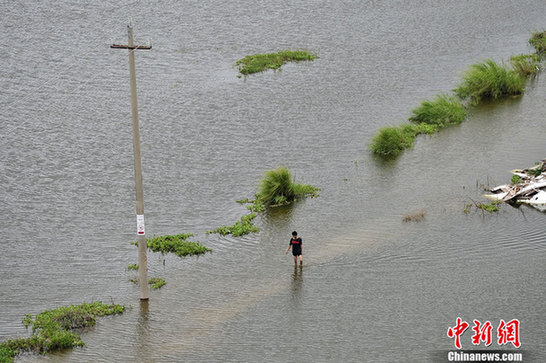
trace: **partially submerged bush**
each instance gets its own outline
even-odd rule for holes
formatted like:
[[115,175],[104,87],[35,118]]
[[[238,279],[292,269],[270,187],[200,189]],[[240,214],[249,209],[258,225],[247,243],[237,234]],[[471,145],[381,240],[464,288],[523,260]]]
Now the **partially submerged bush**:
[[265,206],[275,206],[289,204],[299,198],[309,196],[313,197],[318,195],[318,188],[308,185],[294,183],[289,170],[283,167],[278,168],[266,172],[264,177],[261,181],[259,191],[256,196],[256,199]]
[[14,357],[18,354],[26,351],[40,353],[46,353],[51,351],[62,350],[78,346],[83,346],[85,345],[78,334],[74,333],[72,330],[85,328],[96,324],[96,317],[124,313],[125,307],[121,305],[108,305],[101,302],[94,302],[94,303],[65,307],[45,311],[37,315],[34,319],[31,314],[27,314],[22,321],[26,328],[32,326],[32,335],[27,338],[11,339],[5,342],[0,343],[0,362],[11,362]]
[[403,222],[407,222],[412,221],[419,222],[424,220],[426,214],[424,210],[421,210],[405,215],[403,217]]
[[530,37],[529,43],[536,49],[537,53],[542,53],[540,54],[546,53],[546,31],[541,31],[543,32],[535,32],[533,33],[531,39]]
[[413,115],[408,119],[412,122],[417,123],[422,123],[436,125],[441,128],[453,124],[460,124],[466,117],[466,111],[463,105],[459,99],[455,97],[446,95],[438,95],[431,101],[425,101],[418,107],[412,110]]
[[541,69],[541,60],[538,54],[523,54],[510,57],[510,63],[515,72],[516,72],[521,76],[526,78],[531,76],[535,76]]
[[238,60],[235,64],[241,74],[246,75],[263,71],[267,69],[278,69],[285,63],[289,61],[293,61],[297,62],[302,61],[310,61],[314,60],[316,56],[305,51],[295,51],[285,50],[277,53],[261,54],[250,55]]
[[525,88],[525,78],[521,77],[519,74],[502,64],[499,64],[489,58],[483,62],[472,65],[463,75],[463,82],[453,91],[462,99],[469,99],[471,104],[478,104],[483,101],[490,99],[494,100],[511,95],[518,95],[523,93]]
[[[194,235],[189,233],[187,234],[157,236],[152,238],[146,239],[147,248],[155,252],[161,252],[162,254],[173,253],[180,257],[191,255],[199,255],[208,252],[212,252],[212,250],[198,242],[188,241],[186,239]],[[138,245],[138,242],[133,242],[133,244]]]

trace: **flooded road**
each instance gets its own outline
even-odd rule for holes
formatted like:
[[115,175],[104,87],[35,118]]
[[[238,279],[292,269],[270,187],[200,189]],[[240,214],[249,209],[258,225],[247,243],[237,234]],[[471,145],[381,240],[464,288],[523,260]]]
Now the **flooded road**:
[[[498,214],[463,213],[464,204],[481,199],[483,188],[509,182],[511,169],[529,167],[546,156],[546,85],[543,74],[528,84],[524,96],[474,108],[466,122],[418,140],[395,161],[375,161],[367,147],[379,127],[403,123],[422,101],[455,88],[467,67],[486,58],[502,61],[513,55],[534,51],[527,43],[532,31],[545,29],[546,4],[542,1],[427,2],[423,1],[388,3],[368,2],[307,1],[300,3],[120,1],[111,4],[25,1],[1,4],[1,159],[0,340],[27,334],[21,317],[64,305],[100,300],[131,306],[124,315],[100,319],[96,327],[81,335],[87,347],[45,356],[24,355],[19,362],[139,361],[239,362],[332,361],[430,361],[455,346],[445,333],[458,319],[490,321],[496,329],[500,320],[519,319],[522,348],[530,361],[546,360],[544,332],[546,252],[545,214],[523,206],[517,210],[504,204]],[[127,16],[134,20],[135,42],[141,44],[151,39],[154,49],[136,54],[147,236],[190,233],[215,252],[194,259],[148,253],[150,276],[162,276],[168,284],[150,293],[149,305],[140,305],[138,286],[127,281],[135,276],[126,266],[136,262],[134,185],[128,62],[126,52],[108,48],[113,43],[125,43]],[[237,238],[207,235],[205,231],[236,222],[247,210],[235,200],[253,197],[263,173],[282,164],[291,170],[297,181],[321,187],[320,197],[265,213],[255,220],[261,232]],[[233,63],[249,54],[304,48],[319,55],[314,62],[284,65],[282,69],[239,78]],[[305,267],[294,270],[292,258],[283,254],[294,229],[304,240]],[[420,223],[402,223],[403,216],[423,208],[427,216]],[[473,348],[470,332],[462,336],[463,348]],[[494,344],[491,349],[511,349]]]

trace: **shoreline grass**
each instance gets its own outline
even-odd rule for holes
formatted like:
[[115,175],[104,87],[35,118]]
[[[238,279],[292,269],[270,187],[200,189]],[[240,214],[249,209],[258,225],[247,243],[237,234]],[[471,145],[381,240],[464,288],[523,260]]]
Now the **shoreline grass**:
[[0,343],[0,362],[12,362],[17,355],[24,352],[31,352],[43,354],[54,351],[60,351],[72,348],[77,346],[82,347],[86,345],[78,334],[73,331],[96,325],[97,317],[124,313],[125,307],[121,305],[108,305],[98,301],[89,304],[85,303],[80,305],[72,305],[44,311],[34,317],[29,313],[21,320],[26,328],[32,327],[32,335],[27,338],[21,338],[11,339]]
[[245,76],[249,74],[261,72],[270,69],[280,69],[282,65],[288,62],[313,61],[316,57],[316,56],[305,51],[298,51],[284,50],[277,53],[259,54],[249,55],[239,60],[235,63],[240,73]]

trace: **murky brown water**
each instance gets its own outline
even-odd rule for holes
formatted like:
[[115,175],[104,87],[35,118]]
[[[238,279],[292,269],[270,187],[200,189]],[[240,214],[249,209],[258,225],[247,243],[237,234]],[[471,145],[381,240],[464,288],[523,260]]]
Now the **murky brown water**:
[[[543,214],[532,209],[504,206],[497,215],[463,214],[464,203],[481,198],[480,184],[498,185],[510,179],[509,170],[528,166],[545,157],[546,86],[543,75],[529,85],[524,97],[474,109],[470,120],[429,137],[419,138],[413,148],[391,163],[373,160],[366,147],[379,127],[402,123],[421,101],[454,88],[467,66],[488,57],[498,60],[533,51],[527,44],[531,31],[543,29],[546,7],[543,1],[428,2],[420,1],[395,3],[314,1],[300,3],[210,2],[95,2],[3,2],[0,14],[1,85],[0,99],[2,147],[0,163],[2,252],[0,259],[0,340],[26,333],[20,318],[56,306],[100,300],[133,307],[121,316],[102,319],[96,327],[82,335],[87,347],[44,357],[22,356],[19,361],[400,361],[423,362],[455,346],[445,333],[458,317],[492,321],[520,319],[522,348],[529,359],[546,360],[544,332],[546,239]],[[147,235],[193,232],[200,241],[213,248],[215,253],[196,259],[149,255],[150,276],[164,276],[168,285],[152,293],[148,308],[141,305],[127,265],[136,262],[137,250],[128,243],[135,238],[135,213],[127,52],[108,49],[111,42],[125,42],[127,16],[133,16],[137,44],[152,39],[154,50],[136,55],[141,127]],[[293,171],[298,181],[320,186],[322,196],[257,218],[261,233],[235,238],[204,234],[206,230],[234,222],[247,211],[234,200],[253,196],[262,173],[283,164]],[[321,57],[312,63],[288,64],[279,72],[267,72],[239,80],[232,64],[247,54],[305,47]],[[294,228],[303,236],[306,267],[295,271],[284,251]],[[420,223],[402,223],[402,215],[424,208],[427,217]],[[463,347],[472,348],[469,332],[463,336]]]

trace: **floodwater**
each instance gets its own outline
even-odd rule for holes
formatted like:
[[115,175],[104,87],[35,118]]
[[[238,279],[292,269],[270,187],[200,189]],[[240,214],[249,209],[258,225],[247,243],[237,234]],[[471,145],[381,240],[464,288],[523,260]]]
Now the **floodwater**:
[[[305,1],[301,2],[155,1],[84,2],[27,0],[0,4],[1,109],[0,208],[0,340],[27,335],[20,318],[59,306],[99,300],[130,306],[124,315],[103,318],[82,336],[87,347],[44,356],[24,355],[18,361],[86,362],[97,361],[355,362],[436,361],[455,348],[446,332],[458,319],[490,321],[494,328],[493,345],[472,346],[470,328],[462,337],[463,349],[513,349],[512,343],[497,345],[495,332],[501,320],[519,319],[521,347],[527,361],[546,361],[546,341],[544,332],[546,252],[545,214],[524,206],[518,209],[506,205],[496,214],[462,213],[466,203],[482,200],[483,187],[509,182],[511,169],[529,167],[546,156],[546,83],[543,75],[528,84],[525,96],[475,108],[467,121],[431,136],[418,138],[414,147],[390,163],[374,160],[367,147],[380,126],[401,124],[420,102],[456,87],[465,68],[484,59],[506,60],[512,55],[534,51],[527,43],[532,31],[545,29],[545,1]],[[133,18],[136,44],[152,41],[152,51],[136,51],[147,236],[190,232],[215,252],[195,259],[149,254],[149,275],[165,277],[167,285],[150,293],[149,304],[140,304],[138,286],[127,281],[137,275],[126,268],[137,261],[137,249],[130,244],[136,232],[128,62],[127,51],[110,49],[111,43],[126,43],[127,17]],[[299,181],[321,187],[320,197],[266,213],[255,219],[260,232],[237,238],[206,235],[205,231],[236,222],[247,210],[235,200],[253,197],[263,172],[281,165],[288,167]],[[282,69],[239,78],[233,63],[248,54],[303,48],[319,54],[314,62],[285,65]],[[294,270],[291,256],[284,255],[292,230],[297,230],[304,241],[305,267]],[[403,223],[402,216],[422,209],[427,213],[424,222]]]

